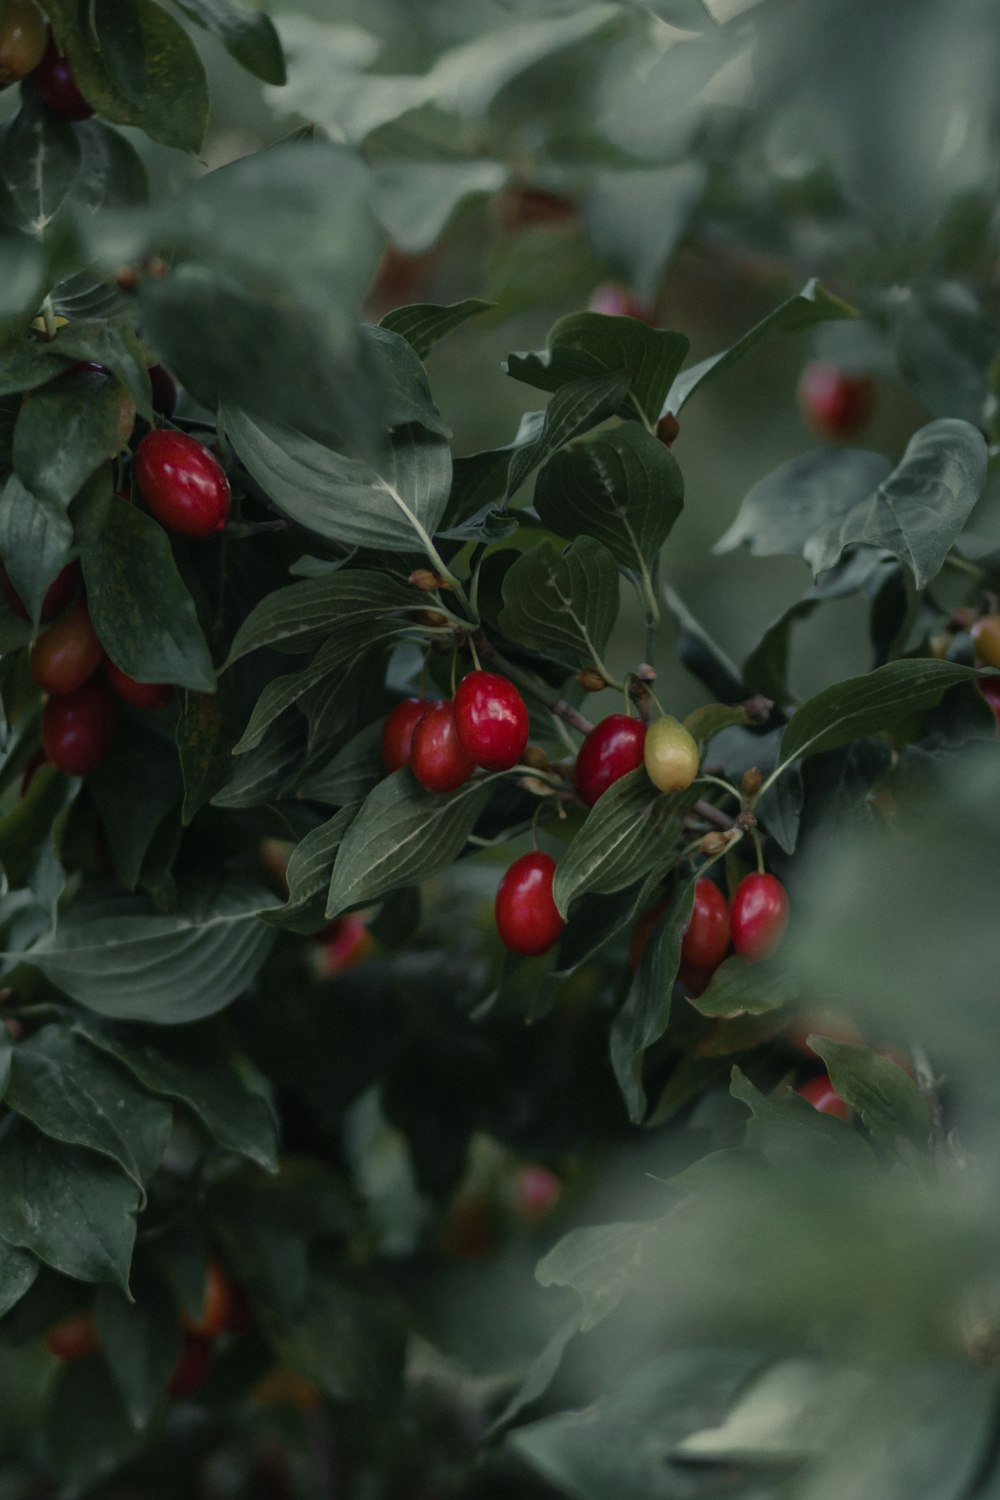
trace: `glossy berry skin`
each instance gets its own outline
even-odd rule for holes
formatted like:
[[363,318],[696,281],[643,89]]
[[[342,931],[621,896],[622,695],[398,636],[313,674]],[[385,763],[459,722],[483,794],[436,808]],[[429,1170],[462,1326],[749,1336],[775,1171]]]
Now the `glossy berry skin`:
[[520,1219],[527,1224],[537,1224],[551,1213],[562,1194],[563,1184],[557,1176],[543,1165],[520,1167],[515,1177],[513,1188],[515,1208]]
[[[971,633],[975,646],[976,660],[983,665],[995,668],[1000,667],[1000,615],[993,614],[985,616],[976,621],[971,628]],[[981,691],[990,679],[984,679],[980,684]]]
[[646,735],[644,750],[644,761],[648,777],[658,789],[667,793],[676,793],[687,789],[696,777],[699,767],[699,755],[697,743],[687,729],[676,718],[666,715],[650,725]]
[[677,978],[691,997],[698,998],[703,994],[711,981],[712,975],[710,971],[682,965],[679,969]]
[[805,422],[822,436],[841,439],[855,436],[867,423],[874,407],[874,383],[869,376],[850,373],[828,363],[814,362],[805,367],[798,388],[798,400]]
[[0,27],[0,88],[5,88],[27,76],[37,68],[45,55],[48,42],[48,30],[45,19],[34,0],[5,0]]
[[51,1353],[63,1362],[72,1363],[88,1358],[100,1349],[100,1341],[94,1314],[87,1312],[72,1315],[52,1326],[46,1334],[45,1341]]
[[116,703],[113,693],[101,677],[95,675],[73,693],[51,696],[46,703],[42,718],[42,742],[48,758],[56,768],[68,775],[86,776],[98,767],[108,753],[114,738],[116,715]]
[[208,449],[186,434],[163,430],[147,432],[139,444],[135,461],[135,473],[139,490],[149,510],[166,529],[176,534],[196,538],[207,538],[222,530],[228,521],[231,505],[230,485],[222,467]]
[[170,1396],[183,1398],[195,1395],[204,1385],[210,1372],[212,1360],[210,1346],[205,1340],[189,1336],[184,1339],[180,1353],[169,1381],[167,1389]]
[[410,764],[411,772],[422,787],[431,792],[448,792],[456,789],[467,781],[475,769],[475,764],[466,752],[458,736],[453,704],[448,701],[433,704],[417,725],[413,735]]
[[141,683],[123,673],[109,658],[105,657],[104,668],[106,677],[115,694],[124,701],[139,709],[154,710],[163,708],[173,700],[175,689],[169,684]]
[[834,1090],[829,1078],[826,1074],[820,1074],[798,1088],[796,1092],[819,1112],[831,1115],[842,1120],[847,1120],[850,1113],[849,1106]]
[[182,1315],[182,1326],[186,1334],[193,1338],[208,1339],[216,1337],[229,1329],[234,1309],[234,1300],[230,1283],[218,1262],[212,1260],[207,1265],[202,1304],[199,1315],[195,1318],[186,1313]]
[[69,120],[80,121],[90,118],[95,113],[78,89],[67,58],[61,54],[52,38],[39,66],[32,73],[32,81],[41,102],[54,112]]
[[711,972],[723,961],[728,950],[730,938],[729,909],[727,901],[718,887],[710,879],[702,878],[696,882],[692,915],[683,937],[681,949],[681,965]]
[[[43,601],[40,619],[43,624],[50,622],[65,610],[78,593],[81,582],[81,571],[79,563],[74,561],[62,569],[46,592]],[[5,569],[0,569],[0,587],[11,610],[24,621],[30,618],[28,610],[14,588]]]
[[601,720],[587,736],[578,753],[575,773],[577,794],[587,807],[593,806],[610,785],[642,764],[647,731],[645,724],[624,714],[615,714]]
[[789,912],[788,896],[783,886],[772,874],[752,873],[742,880],[733,895],[730,905],[730,929],[734,950],[749,962],[756,962],[768,956],[779,944],[787,927]]
[[148,368],[147,373],[151,386],[153,411],[167,417],[172,416],[176,408],[178,391],[176,380],[168,369],[163,364],[157,364]]
[[589,309],[594,312],[612,316],[627,316],[652,325],[655,321],[652,310],[644,304],[625,286],[614,283],[605,283],[596,287],[589,300]]
[[413,738],[416,728],[425,715],[434,705],[433,700],[423,700],[415,698],[408,698],[395,706],[387,717],[383,725],[381,740],[382,759],[387,771],[391,773],[403,768],[410,763]]
[[73,692],[87,681],[97,669],[102,657],[101,645],[91,622],[86,603],[82,600],[31,644],[29,664],[32,677],[38,686],[48,693],[64,694]]
[[529,731],[528,710],[518,689],[507,678],[484,671],[476,671],[465,677],[459,685],[454,700],[456,728],[465,751],[479,767],[492,771],[508,770],[519,763],[527,746]]
[[500,881],[495,902],[495,919],[500,938],[508,949],[523,956],[536,956],[547,952],[557,941],[565,925],[553,899],[552,886],[556,865],[550,854],[533,852],[522,856],[509,867]]

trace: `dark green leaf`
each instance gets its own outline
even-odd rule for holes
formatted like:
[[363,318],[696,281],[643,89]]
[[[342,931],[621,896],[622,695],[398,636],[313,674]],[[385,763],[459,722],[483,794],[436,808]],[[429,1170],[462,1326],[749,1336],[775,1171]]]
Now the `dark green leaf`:
[[77,1030],[87,1043],[121,1062],[146,1089],[175,1100],[191,1111],[224,1150],[245,1157],[271,1172],[277,1168],[277,1142],[274,1114],[247,1059],[238,1056],[211,1025],[155,1033],[155,1041],[148,1041],[142,1030],[105,1028],[91,1021],[77,1023]]
[[140,1445],[141,1436],[133,1426],[111,1374],[102,1360],[92,1359],[65,1368],[60,1373],[45,1414],[45,1444],[48,1460],[61,1482],[76,1494],[106,1479],[128,1459]]
[[564,549],[546,538],[516,561],[503,578],[503,607],[499,621],[501,630],[519,643],[564,655],[586,667],[597,664],[606,647],[618,613],[619,597],[618,569],[610,552],[591,536],[581,536]]
[[130,316],[118,316],[104,320],[80,320],[59,328],[51,340],[26,339],[6,356],[0,375],[0,392],[30,391],[63,375],[75,362],[92,361],[103,365],[116,376],[142,415],[151,417],[150,390],[145,359]]
[[363,905],[392,890],[436,874],[457,858],[496,784],[496,777],[473,780],[453,793],[429,794],[418,786],[407,768],[384,778],[366,798],[340,844],[330,883],[326,914],[331,918],[350,908]]
[[554,391],[571,382],[624,371],[629,377],[629,395],[621,414],[638,417],[651,426],[658,417],[671,384],[687,352],[689,341],[681,334],[654,329],[634,319],[587,312],[572,314],[559,320],[548,333],[546,351],[509,355],[506,371],[516,379],[543,390]]
[[284,796],[289,783],[300,768],[305,750],[306,725],[300,715],[289,714],[282,716],[271,726],[255,749],[238,757],[230,757],[230,773],[221,788],[212,795],[211,802],[214,807],[257,807]]
[[133,1272],[134,1303],[115,1290],[103,1287],[98,1294],[95,1308],[102,1351],[132,1423],[138,1431],[146,1428],[162,1400],[181,1348],[181,1332],[175,1298],[160,1276],[140,1256]]
[[359,732],[324,766],[312,772],[297,786],[297,796],[309,800],[313,800],[333,806],[341,806],[363,799],[385,775],[386,770],[381,751],[381,735],[384,721],[380,719]]
[[715,970],[707,989],[698,997],[691,996],[689,1003],[704,1016],[732,1018],[744,1015],[759,1015],[795,1003],[800,989],[773,959],[750,964],[738,954],[732,954]]
[[897,1063],[868,1048],[839,1042],[818,1035],[808,1037],[809,1046],[825,1061],[833,1088],[857,1112],[874,1138],[890,1150],[896,1150],[901,1139],[923,1149],[927,1146],[930,1126],[928,1106],[916,1083]]
[[314,650],[341,626],[355,627],[360,620],[378,619],[396,612],[425,610],[428,606],[427,597],[387,573],[373,570],[341,569],[325,576],[296,583],[268,594],[240,626],[225,664],[227,668],[250,652],[264,646],[292,652]]
[[570,440],[598,425],[616,412],[628,390],[628,377],[622,372],[610,375],[602,375],[563,386],[554,393],[545,411],[542,429],[536,440],[516,450],[511,460],[507,480],[507,498],[513,496],[530,474]]
[[275,925],[296,932],[311,934],[326,924],[325,910],[334,861],[347,831],[358,812],[361,803],[355,802],[343,807],[330,819],[306,835],[296,847],[287,866],[288,902],[285,906],[265,912],[265,920]]
[[405,338],[422,361],[438,343],[467,321],[492,308],[494,304],[480,299],[471,298],[446,306],[427,304],[414,304],[394,309],[382,319],[381,326]]
[[829,1114],[821,1113],[789,1087],[767,1096],[756,1088],[737,1066],[733,1066],[730,1093],[750,1109],[753,1117],[748,1129],[748,1141],[774,1163],[800,1165],[806,1152],[815,1152],[817,1160],[832,1165],[842,1157],[848,1160],[869,1156],[867,1145],[846,1123]]
[[46,591],[67,560],[73,539],[73,530],[69,517],[58,508],[41,504],[25,487],[16,475],[11,475],[4,487],[0,504],[0,555],[15,588],[33,619],[38,622]]
[[0,1240],[0,1318],[4,1317],[32,1287],[40,1269],[40,1262],[32,1256]]
[[177,728],[177,742],[184,787],[182,818],[184,825],[189,825],[198,811],[226,784],[233,770],[232,750],[240,732],[242,711],[229,679],[223,677],[216,693],[181,692],[180,711]]
[[824,289],[815,278],[810,280],[799,294],[783,303],[728,349],[699,363],[679,375],[673,383],[664,403],[664,410],[678,413],[691,395],[707,381],[715,378],[743,358],[758,344],[773,334],[798,332],[823,321],[858,317],[856,310]]
[[401,1386],[406,1337],[406,1326],[393,1304],[345,1281],[315,1277],[310,1284],[308,1303],[297,1318],[289,1320],[277,1339],[277,1350],[283,1362],[316,1385],[333,1401],[355,1405],[392,1404]]
[[138,726],[130,724],[118,728],[115,741],[107,757],[87,779],[88,793],[96,804],[115,874],[126,890],[134,891],[137,887],[145,858],[164,819],[180,803],[182,787],[176,747],[156,734],[143,732]]
[[198,691],[212,691],[216,676],[193,601],[177,569],[167,535],[155,521],[133,505],[116,497],[112,502],[105,528],[83,551],[82,560],[89,609],[99,637],[112,660],[126,674],[142,682],[173,683]]
[[684,721],[684,726],[702,747],[724,729],[741,726],[746,726],[751,722],[746,710],[741,706],[729,706],[721,704],[708,704],[692,712]]
[[756,556],[804,555],[811,542],[836,527],[871,495],[892,470],[889,462],[883,455],[861,450],[827,448],[799,455],[760,480],[745,496],[736,519],[712,550],[724,554],[744,544]]
[[53,1141],[20,1121],[8,1124],[0,1151],[0,1237],[11,1245],[31,1251],[41,1261],[70,1277],[128,1288],[128,1272],[136,1229],[135,1216],[139,1201],[139,1188],[116,1167],[91,1151]]
[[170,1108],[137,1086],[126,1071],[108,1059],[102,1059],[77,1038],[57,1025],[46,1026],[16,1047],[6,1099],[8,1106],[51,1138],[95,1151],[111,1158],[143,1190],[162,1161],[171,1130]]
[[255,76],[272,85],[283,85],[286,80],[285,62],[280,40],[273,23],[268,16],[245,8],[228,0],[174,0],[179,8],[194,21],[218,37],[231,55],[244,68]]
[[189,897],[174,914],[158,914],[132,899],[106,903],[95,911],[73,907],[62,916],[56,932],[32,947],[24,957],[79,1003],[104,1015],[174,1025],[204,1017],[224,1008],[248,986],[266,958],[275,934],[259,917],[259,909],[274,904],[272,895],[262,886],[231,878],[196,897]]
[[91,370],[69,373],[32,394],[24,402],[15,427],[13,456],[15,472],[27,489],[49,508],[67,508],[85,482],[103,463],[117,455],[127,439],[132,423],[122,428],[123,411],[127,414],[127,403],[117,382]]
[[593,1328],[616,1307],[634,1280],[649,1244],[659,1236],[661,1225],[655,1221],[605,1224],[571,1230],[545,1255],[536,1268],[536,1278],[543,1287],[557,1286],[573,1290],[580,1298],[583,1305],[582,1332]]

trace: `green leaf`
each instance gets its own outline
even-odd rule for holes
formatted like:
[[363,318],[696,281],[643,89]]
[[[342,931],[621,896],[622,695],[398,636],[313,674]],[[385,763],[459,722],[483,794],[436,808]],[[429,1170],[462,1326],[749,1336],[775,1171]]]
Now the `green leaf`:
[[135,1217],[139,1201],[139,1188],[116,1167],[92,1151],[55,1142],[17,1120],[6,1128],[0,1151],[0,1240],[27,1250],[66,1276],[117,1286],[128,1292],[128,1273],[136,1229]]
[[297,787],[297,795],[304,799],[313,800],[333,806],[343,806],[363,799],[387,773],[381,752],[381,737],[384,720],[380,719],[362,730],[337,752],[327,764],[309,774]]
[[619,891],[653,870],[665,871],[673,862],[683,830],[683,820],[697,796],[697,789],[671,796],[660,792],[652,785],[642,766],[613,783],[590,811],[583,826],[560,861],[554,878],[553,893],[558,909],[565,915],[571,901],[587,891],[609,894]]
[[44,1431],[47,1460],[62,1484],[77,1495],[111,1476],[139,1447],[142,1438],[133,1425],[111,1374],[102,1360],[91,1359],[67,1367],[60,1372],[46,1410]]
[[132,89],[124,91],[77,9],[74,0],[51,0],[48,9],[60,47],[68,54],[74,77],[83,95],[99,114],[116,124],[136,126],[162,144],[196,152],[202,144],[209,113],[208,85],[198,54],[183,28],[153,0],[132,0],[116,20],[116,54],[130,52],[143,60],[143,69],[134,76],[144,82],[139,97],[130,97]]
[[129,676],[143,682],[172,683],[198,691],[211,691],[215,685],[215,672],[192,599],[175,565],[168,535],[152,518],[125,500],[113,498],[106,523],[99,536],[84,548],[81,558],[90,613],[101,642],[114,663]]
[[828,448],[802,454],[783,464],[752,487],[743,499],[736,519],[712,550],[719,555],[746,545],[755,556],[804,555],[814,539],[835,530],[847,515],[861,505],[891,472],[891,464],[883,455],[861,450]]
[[418,786],[407,768],[384,778],[367,797],[341,841],[330,881],[326,915],[331,918],[350,908],[361,906],[392,890],[432,876],[448,866],[458,856],[497,783],[496,775],[472,780],[453,793],[429,794]]
[[804,552],[816,575],[836,565],[850,545],[862,545],[885,549],[901,559],[913,574],[917,588],[925,588],[938,573],[985,487],[987,450],[985,438],[971,423],[946,418],[925,425],[910,441],[899,465],[872,494],[848,513],[837,527],[811,540]]
[[147,1427],[162,1400],[181,1348],[181,1331],[175,1298],[163,1280],[142,1257],[138,1257],[133,1272],[134,1301],[130,1301],[114,1289],[102,1288],[98,1293],[95,1310],[102,1351],[134,1429],[141,1431]]
[[378,466],[345,456],[280,423],[264,419],[253,420],[245,413],[224,405],[221,415],[230,441],[251,474],[277,508],[314,534],[348,545],[387,551],[411,552],[422,546],[423,534],[434,535],[447,503],[451,477],[451,458],[448,443],[419,424],[398,428]]
[[732,706],[721,704],[707,704],[688,715],[684,721],[684,726],[701,747],[707,744],[715,735],[728,728],[747,726],[751,721],[746,709],[740,705]]
[[689,1003],[702,1014],[710,1017],[733,1018],[745,1015],[761,1015],[794,1003],[800,994],[798,986],[774,959],[750,964],[738,954],[732,954],[713,973],[710,984],[700,997],[689,997]]
[[143,1190],[163,1160],[171,1129],[171,1109],[136,1085],[128,1073],[112,1061],[100,1058],[80,1040],[57,1025],[48,1025],[15,1047],[6,1104],[45,1135],[68,1144],[85,1147],[110,1158]]
[[891,1151],[897,1151],[900,1140],[911,1142],[921,1150],[927,1148],[930,1126],[928,1106],[916,1083],[897,1063],[866,1047],[837,1042],[817,1034],[808,1038],[808,1045],[825,1061],[833,1088],[861,1117],[863,1123],[877,1141]]
[[73,540],[73,529],[69,517],[59,509],[40,503],[13,473],[5,484],[0,502],[0,554],[12,582],[33,620],[38,623],[46,590],[68,559]]
[[348,1282],[325,1276],[311,1279],[306,1306],[284,1324],[275,1343],[281,1362],[318,1386],[328,1398],[340,1404],[392,1406],[401,1388],[407,1328],[394,1304]]
[[283,50],[273,22],[264,13],[247,10],[229,0],[174,0],[178,7],[195,22],[218,37],[232,57],[245,69],[268,84],[281,86],[287,81]]
[[576,444],[553,457],[538,476],[533,503],[544,524],[557,534],[571,538],[583,534],[593,536],[611,552],[619,564],[644,579],[647,597],[655,600],[651,575],[659,553],[683,508],[684,481],[676,461],[666,447],[637,423],[627,423],[616,429]]
[[753,1117],[748,1129],[748,1142],[760,1150],[771,1163],[802,1166],[806,1152],[814,1153],[817,1161],[832,1165],[841,1160],[848,1162],[870,1157],[869,1147],[847,1123],[831,1115],[819,1112],[796,1092],[786,1088],[768,1096],[759,1091],[738,1067],[733,1066],[730,1091],[733,1097],[746,1105]]
[[632,1122],[641,1124],[646,1108],[646,1095],[642,1085],[643,1060],[645,1053],[666,1031],[671,1011],[673,987],[680,963],[682,940],[691,918],[697,874],[693,874],[677,890],[647,942],[636,977],[624,1005],[613,1021],[610,1044],[612,1065]]
[[840,682],[812,697],[796,711],[781,737],[780,763],[834,749],[866,735],[892,730],[915,713],[934,706],[948,689],[960,683],[973,683],[980,674],[974,669],[930,657],[894,661],[864,676]]
[[285,796],[289,785],[300,770],[305,750],[306,725],[301,716],[290,714],[281,716],[267,731],[255,749],[241,756],[230,758],[230,772],[222,787],[210,798],[212,806],[232,808],[256,807]]
[[380,326],[397,334],[406,340],[420,359],[424,360],[434,347],[454,331],[468,321],[493,308],[494,304],[480,299],[470,298],[445,306],[430,304],[413,304],[394,309],[384,316]]
[[808,282],[801,292],[775,309],[726,350],[705,360],[685,371],[674,380],[662,410],[678,413],[693,393],[709,380],[714,379],[742,359],[760,343],[774,334],[795,333],[825,321],[858,317],[857,310],[827,291],[814,277]]
[[198,811],[228,782],[233,770],[232,749],[239,735],[243,710],[229,680],[223,677],[216,693],[181,692],[180,711],[177,727],[177,743],[184,789],[182,823],[188,827]]
[[450,431],[433,401],[426,373],[422,363],[408,342],[400,335],[384,327],[364,324],[361,329],[362,339],[369,350],[380,375],[385,403],[384,417],[387,427],[394,428],[418,423],[435,435],[449,437]]
[[547,538],[519,558],[503,578],[503,607],[499,620],[501,630],[522,645],[535,647],[556,655],[565,655],[584,666],[596,665],[605,650],[618,614],[619,600],[618,569],[610,552],[594,538],[583,535],[564,549]]
[[4,365],[0,372],[0,393],[13,393],[29,391],[60,377],[76,362],[91,361],[99,363],[114,374],[142,415],[151,417],[151,394],[145,359],[130,316],[123,315],[107,319],[81,320],[59,328],[51,340],[26,339],[5,355]]
[[406,254],[417,256],[429,252],[439,240],[462,205],[473,199],[493,194],[502,189],[509,175],[506,165],[490,158],[472,159],[464,157],[444,161],[404,159],[398,161],[376,158],[373,162],[373,206],[392,243]]
[[325,911],[334,861],[346,834],[360,807],[359,801],[341,808],[334,816],[305,836],[296,847],[287,866],[288,901],[285,906],[264,913],[265,920],[275,925],[295,932],[310,934],[320,929],[326,922]]
[[650,1247],[660,1234],[661,1225],[654,1221],[605,1224],[571,1230],[545,1255],[536,1268],[536,1279],[544,1287],[556,1286],[570,1289],[578,1295],[583,1305],[582,1332],[588,1332],[615,1309],[636,1278]]
[[616,412],[628,391],[628,377],[620,373],[578,381],[562,387],[554,393],[545,411],[542,430],[534,442],[518,448],[511,459],[507,480],[507,498],[512,497],[534,469],[540,466],[570,440],[598,425]]
[[289,652],[308,651],[324,643],[333,632],[345,624],[353,629],[360,620],[377,619],[402,611],[425,611],[429,605],[426,596],[382,571],[344,568],[320,578],[305,580],[269,593],[251,612],[237,631],[224,670],[250,652],[265,646]]
[[173,1025],[207,1016],[225,1007],[247,987],[267,957],[275,934],[259,917],[259,908],[274,904],[270,891],[250,882],[229,877],[200,895],[186,897],[177,913],[159,914],[133,899],[107,902],[95,910],[72,906],[61,917],[56,932],[32,946],[23,957],[79,1003],[103,1015]]
[[145,858],[165,818],[179,806],[182,788],[176,747],[158,734],[143,731],[140,726],[130,722],[119,726],[112,748],[102,763],[87,777],[87,790],[96,805],[116,876],[126,890],[134,891],[138,886]]
[[546,351],[509,355],[506,372],[516,379],[540,389],[554,391],[571,382],[625,371],[629,379],[629,394],[620,414],[640,418],[650,427],[658,417],[668,390],[690,346],[682,334],[654,329],[634,319],[587,312],[572,314],[559,320],[548,333]]
[[129,433],[122,430],[123,397],[118,383],[94,371],[70,372],[25,398],[15,428],[13,454],[15,472],[26,488],[48,507],[66,509],[92,473],[120,451]]
[[[704,197],[707,180],[706,163],[687,159],[661,168],[620,167],[593,174],[582,209],[593,247],[603,258],[626,273],[628,286],[642,303],[653,305],[668,265]],[[656,202],[656,213],[650,213],[650,204]]]
[[40,1269],[40,1262],[32,1256],[0,1240],[0,1318],[4,1317],[32,1287]]
[[77,1022],[76,1029],[88,1044],[122,1063],[146,1089],[177,1101],[193,1113],[221,1148],[246,1158],[273,1173],[278,1165],[275,1117],[248,1062],[235,1053],[213,1024],[197,1026],[178,1031],[157,1031],[154,1040],[147,1040],[148,1033],[136,1028],[106,1028],[90,1020]]

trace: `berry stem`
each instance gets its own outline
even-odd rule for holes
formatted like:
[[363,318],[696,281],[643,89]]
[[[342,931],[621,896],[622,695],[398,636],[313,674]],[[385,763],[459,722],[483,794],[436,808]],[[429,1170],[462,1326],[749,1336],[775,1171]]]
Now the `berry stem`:
[[753,841],[756,859],[758,873],[764,875],[766,872],[762,843],[755,819],[750,825],[750,831]]
[[730,783],[722,778],[709,773],[702,773],[696,780],[696,784],[704,782],[713,784],[718,786],[739,801],[743,798],[741,792]]
[[735,820],[713,804],[704,800],[699,800],[694,804],[693,811],[704,821],[726,832],[735,826]]
[[588,735],[594,727],[593,723],[584,716],[555,691],[544,684],[533,674],[524,670],[508,660],[484,637],[478,639],[479,654],[483,663],[492,663],[516,684],[548,708],[551,713],[573,727],[583,736]]

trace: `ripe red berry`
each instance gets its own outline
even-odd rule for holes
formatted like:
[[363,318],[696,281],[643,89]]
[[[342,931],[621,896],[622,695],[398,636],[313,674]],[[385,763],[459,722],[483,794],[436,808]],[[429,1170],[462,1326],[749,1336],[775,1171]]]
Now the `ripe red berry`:
[[109,658],[105,657],[104,668],[107,679],[116,695],[133,706],[141,709],[154,710],[162,708],[171,702],[174,696],[174,687],[169,684],[141,683],[128,676],[115,665]]
[[32,643],[29,654],[29,664],[32,678],[44,691],[55,694],[72,693],[89,679],[100,664],[102,648],[91,621],[86,603],[82,600]]
[[433,704],[417,724],[412,737],[410,765],[414,777],[427,790],[433,792],[448,792],[461,786],[474,773],[475,764],[466,752],[458,736],[453,703],[446,701]]
[[35,89],[42,103],[55,112],[70,120],[81,121],[89,118],[95,113],[78,89],[67,58],[59,51],[53,37],[42,60],[31,76]]
[[524,1222],[534,1224],[545,1218],[555,1207],[562,1193],[563,1185],[559,1178],[545,1166],[523,1166],[518,1170],[514,1182],[514,1200],[517,1213]]
[[414,733],[418,724],[434,704],[433,700],[408,698],[395,706],[384,721],[381,739],[381,749],[383,761],[388,772],[397,771],[410,763]]
[[772,874],[752,873],[742,880],[733,895],[730,905],[730,925],[732,942],[736,952],[751,962],[759,961],[770,954],[780,942],[788,923],[789,905],[787,893],[781,883]]
[[147,373],[150,381],[152,394],[152,407],[155,413],[168,417],[172,416],[177,404],[178,389],[176,380],[168,369],[163,364],[157,364],[148,368]]
[[206,1382],[211,1368],[211,1352],[209,1344],[205,1340],[195,1337],[185,1337],[178,1358],[168,1384],[168,1394],[175,1397],[186,1397],[195,1395]]
[[832,1115],[842,1120],[846,1120],[850,1114],[849,1106],[834,1090],[827,1074],[820,1074],[798,1088],[796,1092],[815,1108],[818,1112]]
[[644,304],[625,286],[614,283],[604,283],[595,288],[590,298],[589,307],[591,311],[613,316],[627,316],[649,324],[654,324],[655,320],[652,310]]
[[709,879],[703,878],[696,882],[692,915],[683,937],[681,949],[681,963],[692,968],[711,972],[722,962],[728,950],[730,938],[729,907],[720,889]]
[[355,914],[336,919],[312,936],[312,940],[316,946],[313,968],[320,978],[330,978],[364,961],[372,951],[374,942],[366,924],[360,916]]
[[873,410],[875,387],[870,376],[850,373],[828,363],[815,362],[806,366],[799,381],[798,400],[805,421],[823,437],[848,438],[859,432],[867,423]]
[[529,717],[527,708],[519,691],[507,678],[484,671],[475,671],[464,678],[458,687],[454,701],[456,727],[464,749],[477,765],[491,771],[503,771],[516,766],[524,754],[529,734]]
[[681,965],[678,972],[678,979],[690,996],[697,998],[701,996],[708,987],[712,977],[711,972],[693,967]]
[[45,705],[42,718],[42,741],[49,761],[67,775],[86,776],[96,769],[108,752],[113,742],[116,716],[116,701],[105,681],[100,676],[93,676],[74,692],[50,697]]
[[147,432],[139,444],[135,461],[135,473],[140,493],[151,513],[169,530],[180,535],[202,538],[211,536],[225,527],[230,513],[231,491],[225,472],[214,456],[200,443],[185,434],[164,430]]
[[100,1350],[100,1340],[94,1315],[90,1311],[72,1315],[52,1326],[46,1334],[45,1341],[51,1353],[64,1362],[71,1363],[87,1358]]
[[[74,560],[63,568],[49,587],[44,597],[40,618],[41,623],[47,623],[63,612],[72,601],[79,590],[81,579],[80,564]],[[0,568],[0,587],[11,610],[23,620],[29,620],[29,612],[14,588],[5,568]]]
[[552,856],[541,852],[532,852],[522,856],[509,867],[500,881],[495,900],[495,920],[501,940],[509,950],[524,956],[535,956],[547,952],[558,939],[565,925],[553,899],[552,888],[556,866]]
[[622,714],[614,714],[600,721],[585,739],[578,754],[576,765],[576,789],[581,800],[589,807],[594,805],[606,789],[623,776],[643,764],[646,727],[641,721]]

